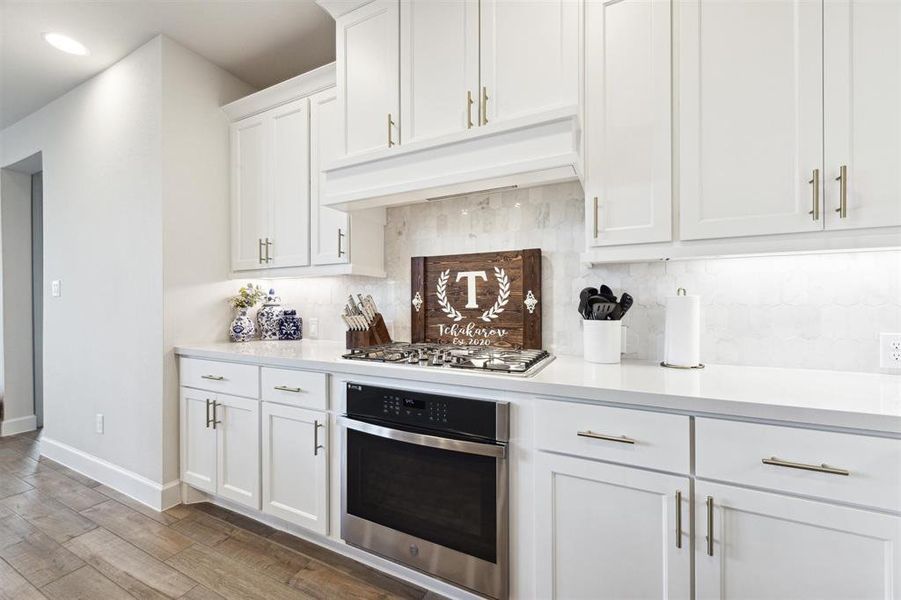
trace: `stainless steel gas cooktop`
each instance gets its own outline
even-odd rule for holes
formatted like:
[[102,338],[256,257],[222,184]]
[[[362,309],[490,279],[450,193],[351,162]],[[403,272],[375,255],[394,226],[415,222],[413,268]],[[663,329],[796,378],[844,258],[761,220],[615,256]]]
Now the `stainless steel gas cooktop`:
[[342,357],[346,359],[379,362],[437,368],[466,369],[521,376],[532,376],[553,360],[553,356],[543,350],[522,350],[474,346],[460,346],[420,343],[395,343],[352,350]]

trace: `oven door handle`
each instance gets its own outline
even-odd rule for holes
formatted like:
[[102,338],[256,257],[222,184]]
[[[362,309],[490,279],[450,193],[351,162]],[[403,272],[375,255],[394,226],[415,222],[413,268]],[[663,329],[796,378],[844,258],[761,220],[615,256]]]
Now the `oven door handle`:
[[346,428],[384,438],[407,443],[468,454],[485,456],[497,458],[506,458],[506,446],[446,438],[442,437],[410,432],[376,425],[342,416],[338,416],[337,420],[340,425]]

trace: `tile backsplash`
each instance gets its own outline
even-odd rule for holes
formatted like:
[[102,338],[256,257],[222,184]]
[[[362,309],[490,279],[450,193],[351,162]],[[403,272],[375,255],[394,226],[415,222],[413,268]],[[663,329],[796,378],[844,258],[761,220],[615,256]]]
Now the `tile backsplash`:
[[268,282],[306,319],[319,318],[321,339],[343,340],[344,331],[338,316],[349,292],[372,294],[392,327],[395,340],[410,339],[410,257],[537,247],[543,250],[543,337],[545,347],[555,354],[581,354],[581,321],[576,312],[577,294],[584,287],[608,284],[618,293],[628,291],[637,301],[624,322],[629,328],[627,357],[659,361],[662,354],[665,298],[681,287],[702,297],[702,361],[712,363],[758,365],[878,372],[878,332],[901,331],[901,251],[890,251],[657,262],[586,267],[579,258],[584,246],[583,194],[577,182],[507,192],[475,194],[461,198],[389,209],[385,235],[387,280],[358,277],[279,280]]

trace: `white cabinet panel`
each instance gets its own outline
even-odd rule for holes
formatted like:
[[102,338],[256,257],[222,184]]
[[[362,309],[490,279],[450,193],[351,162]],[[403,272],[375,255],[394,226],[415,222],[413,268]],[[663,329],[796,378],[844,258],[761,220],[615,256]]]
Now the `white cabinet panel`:
[[671,3],[649,0],[623,0],[619,2],[589,0],[586,6],[586,162],[587,178],[586,187],[588,239],[596,246],[667,241],[672,240],[671,121]]
[[273,267],[288,267],[309,265],[310,251],[309,127],[308,99],[300,99],[266,113],[271,128],[270,141],[272,148],[270,167],[270,205],[268,231],[270,245],[268,255],[270,259],[266,266]]
[[[901,225],[901,3],[896,0],[830,0],[825,3],[824,25],[825,41],[825,215],[827,228],[834,229]],[[841,168],[844,164],[847,174],[845,211],[837,212],[841,205]]]
[[217,494],[252,508],[260,509],[260,401],[219,394],[215,411],[216,429],[218,435],[217,466]]
[[262,438],[263,448],[263,511],[325,535],[328,529],[328,465],[327,414],[315,411],[263,402]]
[[[536,557],[537,597],[547,599],[618,600],[624,598],[690,598],[691,560],[689,520],[689,479],[539,452],[536,459],[536,537],[535,541]],[[681,526],[677,534],[676,492],[681,492],[680,504]]]
[[262,261],[261,240],[265,237],[268,225],[267,176],[267,155],[265,118],[260,115],[242,120],[231,125],[232,177],[232,199],[231,203],[232,215],[232,268],[237,271],[260,268]]
[[400,36],[401,130],[403,143],[432,138],[466,129],[477,124],[479,84],[479,2],[475,0],[402,0],[400,7]]
[[[768,598],[816,598],[820,600],[846,600],[851,598],[894,599],[901,598],[897,583],[901,578],[901,517],[734,487],[700,482],[695,486],[695,549],[696,595],[697,599]],[[712,498],[713,548],[707,546],[707,497]]]
[[481,42],[480,47],[481,85],[487,94],[487,122],[492,123],[559,107],[578,104],[579,84],[580,3],[570,0],[481,0]]
[[387,147],[390,139],[398,144],[399,100],[399,0],[376,0],[337,19],[337,77],[338,97],[341,104],[343,136],[343,153],[348,156]]
[[216,399],[216,394],[182,387],[180,395],[180,462],[181,480],[196,488],[211,493],[216,493],[217,452],[217,432],[211,427],[210,418],[212,414],[211,403]]
[[[823,214],[807,214],[817,205],[822,211],[822,193],[816,198],[816,186],[822,183],[822,70],[822,2],[815,0],[788,0],[776,2],[765,0],[686,0],[680,3],[679,87],[680,91],[680,228],[682,240],[822,230]],[[815,170],[820,176],[810,184]]]
[[340,114],[336,91],[334,88],[318,93],[310,98],[310,148],[311,232],[312,264],[319,265],[345,263],[349,262],[349,214],[322,205],[321,201],[324,190],[325,175],[322,171],[324,167],[341,155],[340,138],[338,133],[340,125]]

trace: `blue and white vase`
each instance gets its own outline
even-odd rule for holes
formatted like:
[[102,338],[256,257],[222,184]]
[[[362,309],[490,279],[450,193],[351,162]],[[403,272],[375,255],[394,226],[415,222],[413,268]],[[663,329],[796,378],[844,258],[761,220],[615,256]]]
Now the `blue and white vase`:
[[237,314],[230,326],[230,337],[233,342],[246,342],[252,340],[255,334],[255,328],[253,320],[247,316],[247,309],[239,309]]
[[279,322],[279,335],[278,339],[283,340],[302,340],[302,319],[298,317],[295,310],[285,310]]
[[262,308],[258,311],[257,320],[259,326],[260,336],[262,340],[279,340],[279,323],[283,313],[279,297],[275,295],[275,289],[270,289],[268,294],[265,298]]

